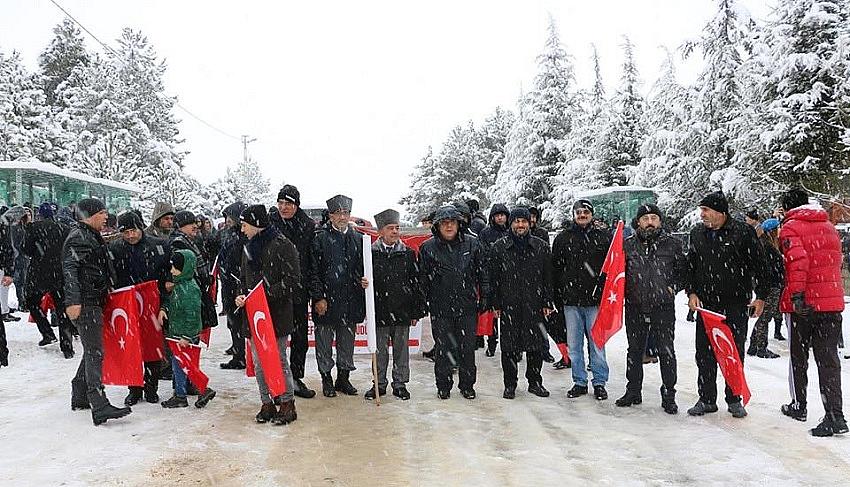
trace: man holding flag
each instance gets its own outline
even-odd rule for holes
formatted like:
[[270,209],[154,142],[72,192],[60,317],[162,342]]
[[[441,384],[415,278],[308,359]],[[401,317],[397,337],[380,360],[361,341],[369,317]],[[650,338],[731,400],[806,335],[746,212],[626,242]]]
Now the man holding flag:
[[642,403],[643,364],[642,360],[648,337],[653,335],[658,351],[663,384],[661,388],[662,408],[669,414],[675,414],[679,411],[675,401],[675,385],[677,380],[676,359],[674,348],[675,316],[674,302],[675,296],[684,286],[687,264],[681,243],[662,229],[662,215],[656,204],[648,203],[640,206],[632,223],[637,232],[625,240],[624,247],[626,275],[625,296],[626,331],[628,342],[626,373],[627,381],[626,392],[615,404],[621,408]]
[[[144,225],[140,217],[132,211],[128,211],[118,216],[117,223],[121,238],[110,243],[108,247],[108,254],[115,272],[113,287],[117,289],[156,280],[160,301],[166,292],[165,286],[169,279],[169,260],[171,253],[167,240],[144,234]],[[156,359],[150,358],[144,362],[144,387],[129,386],[129,393],[123,402],[128,406],[135,406],[144,397],[147,402],[152,403],[160,402],[157,394],[159,375],[163,356]],[[162,342],[162,334],[155,329],[143,326],[140,322],[141,333],[154,333],[158,335],[157,341]],[[160,352],[162,347],[160,342]]]
[[[566,393],[570,399],[588,394],[588,376],[584,359],[585,338],[589,336],[598,313],[602,292],[601,269],[612,240],[611,234],[592,225],[594,207],[590,201],[581,199],[573,204],[574,220],[554,239],[552,253],[553,265],[554,297],[556,306],[564,310],[567,329],[567,342],[574,386]],[[609,371],[604,349],[589,341],[588,348],[594,395],[597,400],[606,400],[608,396],[605,386],[607,382]]]
[[[258,298],[267,302],[267,306],[259,306],[260,310],[249,313],[245,322],[244,336],[251,337],[251,350],[262,406],[255,419],[259,423],[271,422],[277,425],[284,425],[297,420],[294,397],[295,386],[286,353],[288,338],[293,329],[293,301],[299,290],[301,279],[298,253],[294,245],[270,225],[267,209],[262,205],[247,206],[241,215],[242,231],[248,239],[241,265],[241,275],[244,294],[235,297],[235,305],[253,309],[251,300]],[[277,391],[277,384],[284,385],[282,392]],[[275,410],[275,402],[280,404],[279,410]],[[276,343],[276,350],[272,347],[271,343]],[[269,330],[269,320],[273,329]],[[257,288],[253,294],[248,292]]]
[[[766,264],[762,248],[752,227],[730,217],[727,198],[719,191],[705,196],[699,204],[702,223],[696,225],[690,235],[690,245],[687,257],[688,266],[686,284],[686,292],[689,298],[689,307],[693,312],[699,307],[724,316],[733,337],[726,337],[716,333],[713,327],[711,337],[706,331],[703,313],[698,314],[696,330],[696,359],[699,372],[698,384],[699,400],[687,413],[692,416],[700,416],[718,411],[716,381],[718,363],[715,354],[719,338],[724,344],[732,339],[737,350],[738,362],[743,365],[748,326],[748,305],[751,305],[751,315],[755,317],[760,315],[764,307],[764,298],[770,293],[770,282],[766,275]],[[735,418],[744,418],[747,414],[741,397],[734,393],[730,384],[740,380],[727,378],[725,391],[728,410]],[[757,298],[751,302],[754,288]]]
[[83,357],[72,383],[71,410],[90,409],[94,426],[104,423],[109,419],[121,418],[131,413],[131,409],[112,406],[105,394],[102,379],[103,349],[103,309],[109,288],[110,278],[107,248],[100,232],[105,225],[108,214],[103,202],[94,198],[85,198],[77,204],[78,225],[72,229],[63,246],[62,257],[65,312],[78,331],[83,348]]

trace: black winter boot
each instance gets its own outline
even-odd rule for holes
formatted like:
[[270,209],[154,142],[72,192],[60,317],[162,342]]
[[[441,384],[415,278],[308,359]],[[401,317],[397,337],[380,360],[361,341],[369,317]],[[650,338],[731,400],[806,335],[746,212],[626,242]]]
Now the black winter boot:
[[405,386],[401,386],[398,388],[393,388],[393,396],[397,397],[402,400],[409,400],[411,396],[409,392]]
[[127,406],[133,406],[142,400],[142,391],[137,391],[131,390],[125,398],[124,403]]
[[162,408],[179,408],[188,407],[188,402],[186,397],[181,397],[174,395],[169,399],[161,403]]
[[567,393],[567,397],[571,398],[575,398],[584,395],[588,394],[588,387],[586,386],[574,385]]
[[213,389],[208,387],[202,394],[201,393],[195,403],[195,408],[202,408],[206,406],[216,395],[216,391]]
[[92,410],[92,418],[95,426],[105,423],[108,419],[117,419],[129,415],[132,411],[130,407],[118,408],[108,403],[105,407],[99,410]]
[[701,416],[707,413],[714,413],[718,411],[718,408],[716,404],[707,404],[699,400],[694,406],[687,411],[689,415],[694,416]]
[[308,388],[304,382],[300,379],[295,379],[295,388],[294,395],[301,398],[307,398],[307,399],[315,397],[316,393],[314,390]]
[[506,399],[514,399],[515,397],[515,392],[516,388],[514,387],[505,387],[503,394],[503,398]]
[[668,414],[678,414],[678,407],[675,401],[675,391],[671,392],[668,392],[665,386],[661,386],[662,405],[662,409]]
[[528,392],[536,396],[541,397],[549,397],[550,395],[549,391],[540,383],[530,383],[528,386]]
[[818,426],[810,430],[810,435],[817,437],[828,437],[839,434],[843,434],[848,432],[848,427],[845,419],[841,416],[837,416],[827,413]]
[[[375,390],[374,386],[369,388],[366,392],[364,396],[366,400],[374,400],[375,398]],[[382,388],[378,387],[378,392],[380,396],[384,396],[388,393],[387,392],[386,388]]]
[[806,406],[798,403],[793,402],[788,404],[782,404],[781,409],[782,414],[798,421],[805,422],[807,419],[807,410]]
[[336,397],[336,391],[334,385],[333,379],[330,372],[325,373],[321,373],[322,381],[322,392],[325,397]]
[[620,398],[615,401],[615,405],[619,407],[629,407],[633,405],[638,405],[642,403],[642,397],[641,393],[626,391],[626,393]]
[[274,415],[271,420],[272,424],[277,425],[285,425],[295,421],[297,418],[297,414],[294,400],[290,400],[281,403],[280,408]]
[[273,403],[263,403],[261,409],[255,417],[256,423],[266,423],[272,420],[277,411]]
[[351,384],[349,380],[349,376],[350,372],[346,370],[338,370],[338,374],[334,388],[337,391],[347,395],[357,395],[358,393],[357,389]]

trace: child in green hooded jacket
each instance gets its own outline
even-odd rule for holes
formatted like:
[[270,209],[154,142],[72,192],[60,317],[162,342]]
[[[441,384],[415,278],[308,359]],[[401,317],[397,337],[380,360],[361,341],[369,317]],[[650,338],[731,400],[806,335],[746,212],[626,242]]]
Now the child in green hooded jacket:
[[[160,317],[161,322],[167,320],[168,324],[165,330],[166,339],[180,342],[183,346],[190,345],[198,345],[202,328],[201,311],[201,290],[194,278],[196,263],[196,256],[192,251],[184,249],[176,250],[172,255],[170,263],[174,286],[169,295],[164,298],[161,304]],[[160,404],[165,408],[187,407],[186,391],[188,382],[187,374],[181,367],[177,358],[172,355],[172,361],[174,396]],[[216,392],[208,386],[206,390],[201,394],[195,404],[197,408],[202,408],[215,396]]]

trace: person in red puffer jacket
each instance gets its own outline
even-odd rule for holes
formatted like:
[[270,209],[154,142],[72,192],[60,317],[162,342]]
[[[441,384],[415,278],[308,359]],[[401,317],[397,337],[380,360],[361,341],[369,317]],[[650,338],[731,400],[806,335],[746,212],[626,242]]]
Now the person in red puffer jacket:
[[780,233],[780,242],[785,263],[785,285],[780,306],[782,312],[791,313],[790,342],[792,372],[789,378],[794,396],[791,403],[781,406],[782,414],[804,422],[807,416],[806,392],[807,387],[808,351],[811,346],[817,364],[820,389],[826,415],[819,425],[809,432],[814,436],[831,436],[849,431],[842,410],[840,364],[837,348],[841,336],[842,312],[844,308],[844,293],[841,272],[842,255],[840,238],[833,224],[829,222],[826,211],[817,205],[809,205],[808,193],[800,189],[792,189],[783,195],[782,200],[785,216]]

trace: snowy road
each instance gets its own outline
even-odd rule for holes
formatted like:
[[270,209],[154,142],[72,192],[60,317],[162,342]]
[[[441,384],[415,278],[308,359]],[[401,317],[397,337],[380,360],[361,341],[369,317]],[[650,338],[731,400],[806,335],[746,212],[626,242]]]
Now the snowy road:
[[[787,342],[770,344],[783,358],[772,360],[748,358],[746,370],[753,395],[748,417],[738,421],[725,412],[692,419],[683,412],[696,401],[696,370],[693,358],[693,325],[679,318],[676,342],[679,361],[679,415],[671,417],[660,410],[658,365],[647,366],[642,406],[620,409],[613,402],[624,390],[625,334],[615,336],[608,348],[611,376],[608,401],[598,402],[589,397],[566,399],[565,392],[572,384],[568,371],[555,371],[544,363],[544,383],[554,395],[546,400],[527,394],[521,377],[516,400],[503,400],[499,359],[478,354],[478,400],[467,401],[455,390],[448,402],[436,399],[432,363],[418,356],[411,359],[411,401],[403,402],[390,397],[378,408],[360,396],[298,400],[299,421],[284,428],[253,423],[258,404],[255,382],[240,372],[219,370],[228,336],[223,326],[213,332],[213,345],[201,361],[219,395],[206,409],[163,410],[159,405],[139,404],[131,416],[94,429],[88,412],[72,412],[69,407],[69,382],[79,361],[64,361],[56,345],[39,349],[34,325],[7,324],[12,367],[0,369],[0,485],[118,485],[122,486],[215,485],[359,486],[364,485],[575,485],[591,482],[600,485],[837,485],[850,479],[850,438],[814,439],[806,434],[822,414],[814,370],[810,370],[810,417],[806,425],[783,417],[777,409],[787,398]],[[369,365],[361,355],[351,382],[362,391],[369,383]],[[308,355],[308,384],[319,387],[314,358]],[[120,404],[126,392],[122,388],[108,387],[111,402]],[[845,391],[850,385],[850,360],[842,360]],[[160,394],[166,399],[171,386],[161,381]]]

